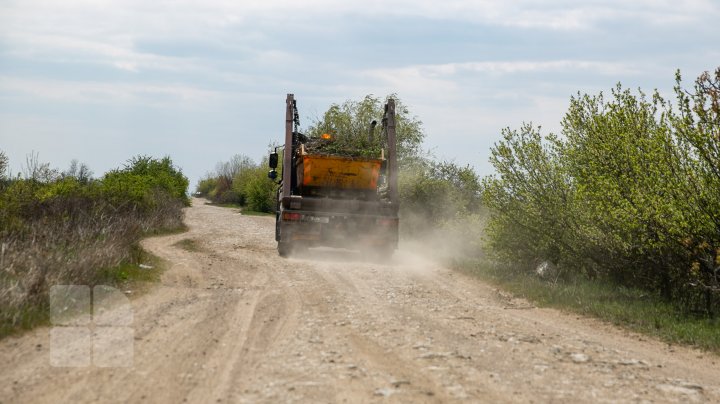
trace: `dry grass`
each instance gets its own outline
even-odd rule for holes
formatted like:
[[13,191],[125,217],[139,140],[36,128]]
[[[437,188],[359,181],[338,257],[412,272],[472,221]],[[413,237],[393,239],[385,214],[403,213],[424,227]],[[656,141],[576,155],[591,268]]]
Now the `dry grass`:
[[59,214],[43,215],[16,227],[11,231],[0,232],[0,338],[18,328],[27,328],[47,320],[48,292],[52,285],[93,285],[121,282],[123,277],[114,277],[112,269],[140,263],[137,244],[143,235],[166,229],[174,229],[182,226],[182,202],[166,199],[150,213],[142,214],[132,210],[122,212],[104,208],[75,209],[71,207]]

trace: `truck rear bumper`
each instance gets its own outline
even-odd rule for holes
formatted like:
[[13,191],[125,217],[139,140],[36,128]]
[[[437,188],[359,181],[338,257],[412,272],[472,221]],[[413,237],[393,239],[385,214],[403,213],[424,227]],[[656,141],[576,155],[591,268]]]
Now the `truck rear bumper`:
[[353,199],[348,200],[342,199],[293,196],[281,197],[281,204],[283,209],[301,212],[308,212],[320,215],[329,215],[333,214],[348,215],[375,216],[398,216],[398,206],[388,202],[382,201],[369,201]]
[[296,211],[284,211],[280,216],[280,241],[297,242],[309,246],[322,245],[348,248],[374,246],[385,246],[392,249],[396,249],[398,242],[398,219],[394,216],[388,216],[353,214],[324,213],[307,211]]

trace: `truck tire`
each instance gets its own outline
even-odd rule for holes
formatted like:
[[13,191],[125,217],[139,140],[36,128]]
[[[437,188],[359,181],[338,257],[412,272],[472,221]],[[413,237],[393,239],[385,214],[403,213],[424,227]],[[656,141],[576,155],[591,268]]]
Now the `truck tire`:
[[277,214],[276,212],[276,216],[275,235],[275,240],[279,242],[280,240],[280,217],[279,210]]
[[277,246],[279,255],[282,257],[287,257],[291,254],[292,250],[292,245],[290,244],[292,243],[279,241]]

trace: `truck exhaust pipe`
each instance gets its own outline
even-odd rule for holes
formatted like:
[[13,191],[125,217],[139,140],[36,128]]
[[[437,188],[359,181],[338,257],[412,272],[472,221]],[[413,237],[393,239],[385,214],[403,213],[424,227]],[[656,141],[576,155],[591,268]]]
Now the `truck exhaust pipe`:
[[370,144],[374,143],[374,135],[375,129],[377,125],[377,120],[372,120],[370,124],[369,135],[368,139]]

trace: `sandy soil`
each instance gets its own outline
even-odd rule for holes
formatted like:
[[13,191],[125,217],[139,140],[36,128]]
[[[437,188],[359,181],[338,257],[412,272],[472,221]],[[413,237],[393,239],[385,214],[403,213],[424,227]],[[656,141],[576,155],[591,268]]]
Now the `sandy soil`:
[[[270,217],[241,216],[236,210],[209,206],[197,199],[185,215],[190,232],[145,240],[144,247],[172,263],[158,286],[132,300],[134,355],[131,367],[51,367],[49,327],[0,341],[0,403],[112,402],[315,402],[720,402],[720,357],[691,349],[674,347],[589,319],[538,308],[406,251],[397,252],[390,265],[366,261],[360,254],[341,250],[310,250],[312,256],[284,259],[277,256],[273,234],[274,220]],[[191,253],[172,244],[184,239],[196,240],[202,251]]]

